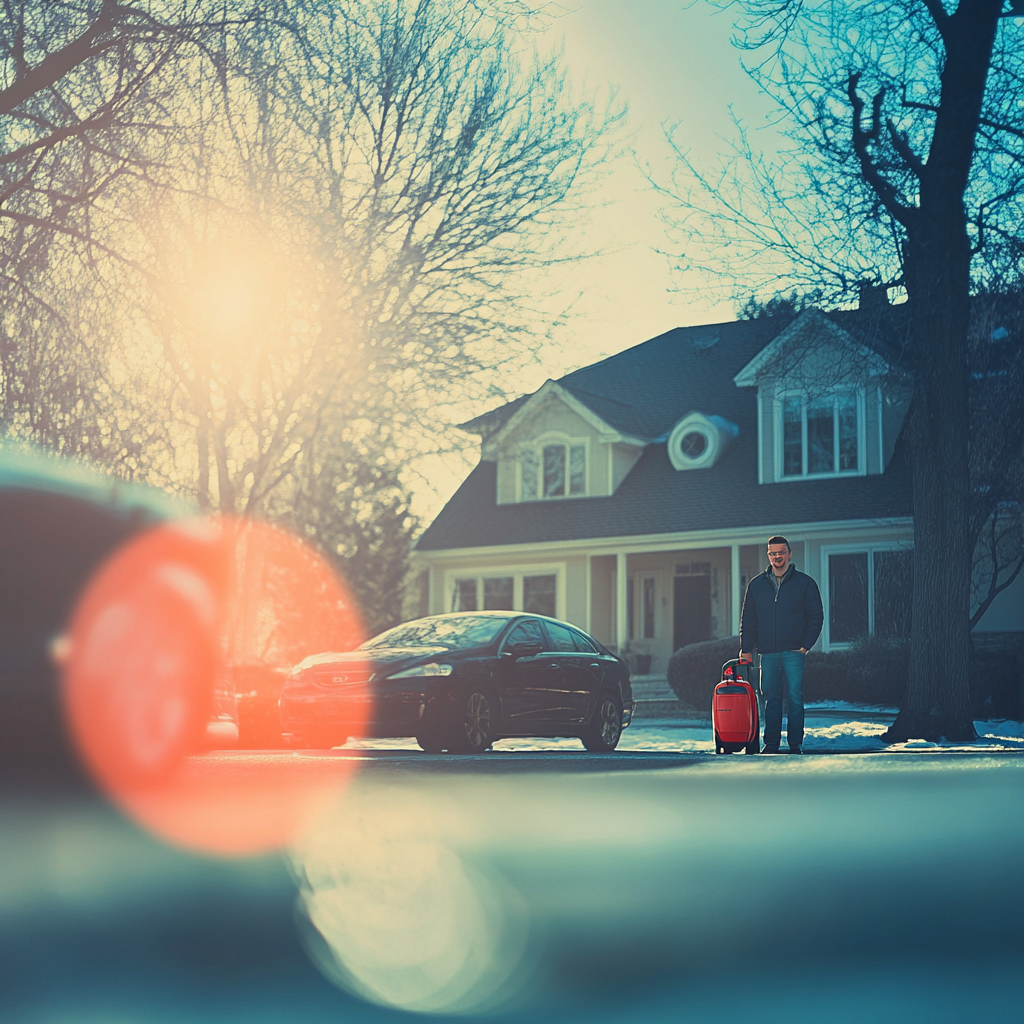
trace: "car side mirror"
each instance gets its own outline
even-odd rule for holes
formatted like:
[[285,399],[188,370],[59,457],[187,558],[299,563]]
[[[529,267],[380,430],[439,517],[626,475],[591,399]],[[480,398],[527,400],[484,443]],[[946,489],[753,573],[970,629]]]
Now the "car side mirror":
[[534,656],[542,652],[543,646],[540,642],[532,641],[525,641],[509,645],[506,649],[505,653],[515,659]]

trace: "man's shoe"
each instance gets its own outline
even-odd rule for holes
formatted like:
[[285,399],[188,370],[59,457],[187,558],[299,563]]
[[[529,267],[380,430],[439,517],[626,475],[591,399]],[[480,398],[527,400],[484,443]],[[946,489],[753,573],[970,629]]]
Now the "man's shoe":
[[799,746],[792,746],[792,744],[789,748],[789,753],[792,754],[798,755],[802,754],[802,748]]
[[779,748],[775,747],[765,747],[759,752],[762,754],[779,754]]

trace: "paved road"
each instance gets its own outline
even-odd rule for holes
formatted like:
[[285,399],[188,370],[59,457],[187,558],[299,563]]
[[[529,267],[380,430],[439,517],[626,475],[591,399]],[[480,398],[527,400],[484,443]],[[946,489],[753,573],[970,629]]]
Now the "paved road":
[[[154,839],[96,798],[25,789],[0,792],[0,1017],[15,1024],[69,1020],[252,1024],[410,1021],[410,1017],[357,996],[416,1009],[469,1009],[511,997],[497,1021],[708,1021],[721,1016],[721,991],[768,1023],[800,1016],[839,1022],[1016,1019],[1024,944],[1024,755],[1012,752],[865,754],[846,757],[722,757],[701,753],[624,751],[607,758],[575,750],[493,752],[473,758],[390,751],[223,752],[194,759],[188,771],[204,780],[265,773],[345,780],[335,802],[295,844],[288,858],[218,859],[182,852]],[[316,924],[294,910],[299,895]],[[800,964],[796,996],[791,967]]]

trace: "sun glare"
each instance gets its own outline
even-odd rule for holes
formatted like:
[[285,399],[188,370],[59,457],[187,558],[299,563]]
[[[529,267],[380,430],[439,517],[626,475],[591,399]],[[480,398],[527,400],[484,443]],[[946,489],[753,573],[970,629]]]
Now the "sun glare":
[[280,285],[260,247],[253,242],[247,246],[240,243],[230,248],[220,247],[208,253],[197,264],[194,290],[187,300],[190,317],[199,329],[215,337],[230,338],[250,334],[266,322],[270,308]]

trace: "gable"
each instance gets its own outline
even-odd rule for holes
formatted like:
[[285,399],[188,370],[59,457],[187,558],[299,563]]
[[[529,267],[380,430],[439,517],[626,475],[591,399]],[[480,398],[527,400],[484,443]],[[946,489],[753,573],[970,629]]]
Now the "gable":
[[772,341],[756,354],[733,378],[733,384],[742,388],[781,382],[811,390],[860,385],[873,378],[892,373],[894,369],[887,360],[817,310],[810,310],[801,314]]

